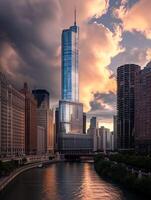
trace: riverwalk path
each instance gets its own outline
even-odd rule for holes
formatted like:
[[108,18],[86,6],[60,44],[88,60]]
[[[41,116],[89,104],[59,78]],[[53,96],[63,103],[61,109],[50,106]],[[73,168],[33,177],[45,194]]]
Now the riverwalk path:
[[55,159],[54,160],[50,160],[42,161],[38,162],[23,166],[17,169],[12,172],[7,176],[0,178],[0,192],[13,180],[20,174],[23,172],[33,168],[35,168],[42,164],[49,164],[59,162],[61,161]]

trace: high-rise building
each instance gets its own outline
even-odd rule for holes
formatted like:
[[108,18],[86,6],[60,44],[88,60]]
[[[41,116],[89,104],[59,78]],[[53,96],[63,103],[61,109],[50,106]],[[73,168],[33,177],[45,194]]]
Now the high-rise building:
[[83,113],[83,133],[86,134],[86,113]]
[[62,44],[61,42],[62,50],[62,73],[61,75],[62,79],[62,83],[61,88],[62,98],[59,102],[59,127],[58,144],[58,148],[60,153],[71,152],[89,152],[92,148],[92,136],[83,134],[83,104],[79,103],[79,85],[78,74],[79,76],[78,70],[79,66],[78,65],[79,45],[78,47],[79,39],[79,28],[76,24],[76,15],[75,17],[74,25],[67,29],[63,30],[62,35]]
[[3,157],[24,155],[25,153],[25,99],[24,95],[14,88],[6,77],[5,75],[0,72],[0,156]]
[[62,44],[61,42],[62,50],[62,99],[59,103],[59,119],[60,123],[59,125],[60,133],[71,134],[77,134],[75,133],[82,134],[83,132],[83,106],[79,101],[79,91],[78,70],[78,53],[79,49],[78,45],[79,39],[79,28],[76,24],[76,11],[75,13],[75,18],[74,25],[72,26],[68,29],[63,30],[62,35]]
[[53,112],[49,107],[49,94],[46,90],[36,89],[38,90],[33,90],[32,92],[34,96],[38,103],[37,106],[37,125],[43,127],[45,130],[45,153],[53,153],[54,149],[54,136],[53,119]]
[[37,106],[38,108],[41,107],[45,108],[49,108],[49,92],[43,89],[35,89],[37,90],[32,90],[32,94],[33,94],[37,102]]
[[66,101],[60,101],[59,104],[59,109],[60,115],[59,119],[60,123],[60,134],[83,134],[83,105],[81,103]]
[[117,69],[117,128],[118,144],[118,148],[122,150],[129,150],[134,149],[134,113],[135,105],[134,107],[135,101],[135,97],[134,93],[135,87],[135,82],[136,76],[140,69],[140,66],[132,64],[128,64],[122,66]]
[[105,151],[103,152],[110,151],[112,150],[112,134],[109,129],[102,126],[99,128],[97,142],[98,140],[98,150],[101,151]]
[[114,115],[113,118],[113,128],[114,142],[114,150],[117,150],[117,115]]
[[59,108],[57,107],[55,111],[55,141],[54,139],[55,143],[55,151],[59,150],[58,149],[58,144],[59,130]]
[[135,145],[136,151],[138,151],[144,153],[151,153],[151,62],[147,64],[147,65],[143,70],[139,71],[136,79],[135,100]]
[[37,154],[44,154],[45,152],[45,128],[40,126],[37,126]]
[[96,117],[92,117],[90,120],[90,129],[95,128],[97,128],[97,118]]
[[78,46],[79,42],[79,28],[76,24],[76,18],[75,16],[75,21],[73,26],[72,26],[68,29],[63,30],[62,35],[62,100],[73,101],[79,101],[79,88],[78,71],[78,67],[79,61],[78,63],[79,48]]
[[36,111],[37,107],[37,102],[32,94],[29,89],[27,83],[24,83],[24,87],[21,91],[25,96],[25,153],[28,154],[37,154],[37,115]]

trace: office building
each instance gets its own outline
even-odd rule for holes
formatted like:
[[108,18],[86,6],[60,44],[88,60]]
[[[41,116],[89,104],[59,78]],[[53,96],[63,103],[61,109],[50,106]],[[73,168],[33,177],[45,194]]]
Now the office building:
[[87,120],[86,115],[86,113],[83,113],[83,133],[86,134],[86,125],[87,121],[85,120]]
[[113,147],[112,144],[113,143],[112,140],[112,135],[109,129],[104,127],[105,126],[102,126],[99,128],[97,141],[98,147],[97,146],[98,150],[98,151],[102,151],[106,153],[107,151],[111,151]]
[[60,134],[83,134],[83,105],[81,103],[66,101],[60,101],[59,104],[59,110],[60,114],[59,116],[60,126]]
[[24,83],[24,87],[21,91],[25,96],[25,153],[28,154],[37,154],[37,115],[36,111],[37,107],[37,102],[32,94],[29,89],[27,83]]
[[92,117],[90,120],[90,129],[95,128],[97,128],[97,118],[96,117]]
[[63,30],[62,35],[62,42],[61,40],[62,46],[61,44],[62,50],[62,93],[62,100],[71,101],[79,101],[79,87],[78,68],[79,60],[78,62],[79,52],[79,28],[76,24],[76,18],[73,26],[72,26],[68,29]]
[[151,153],[151,62],[147,64],[147,65],[143,70],[139,71],[136,79],[135,100],[135,147],[136,151],[144,153]]
[[45,131],[44,127],[38,126],[37,127],[37,154],[41,155],[45,153]]
[[49,92],[43,89],[35,89],[37,90],[32,90],[32,94],[33,94],[37,102],[37,106],[38,108],[41,107],[45,108],[49,108]]
[[23,156],[25,153],[25,99],[24,95],[14,88],[6,77],[5,75],[0,72],[0,156],[3,157]]
[[85,134],[85,123],[83,115],[83,104],[79,103],[79,82],[78,78],[79,74],[78,71],[79,65],[78,67],[79,61],[78,63],[79,55],[79,28],[76,24],[76,16],[75,18],[74,25],[67,29],[63,30],[62,35],[62,41],[61,45],[62,49],[62,68],[61,66],[62,72],[61,76],[62,78],[61,93],[62,98],[59,102],[59,127],[58,144],[58,148],[59,152],[64,154],[68,152],[73,153],[81,153],[79,152],[88,153],[92,148],[92,136]]
[[36,89],[38,90],[33,90],[32,93],[37,101],[38,102],[37,107],[37,125],[44,128],[45,130],[45,153],[53,153],[54,149],[54,135],[53,118],[53,112],[49,107],[49,94],[46,90]]
[[117,147],[117,115],[114,115],[113,118],[113,128],[114,142],[114,150],[115,150],[119,149]]
[[55,146],[55,150],[57,153],[58,149],[58,144],[59,130],[59,108],[57,107],[55,111],[55,131],[54,129],[55,136],[54,134],[55,141],[54,139]]
[[140,66],[132,64],[128,64],[122,66],[117,69],[117,127],[118,145],[118,149],[121,150],[133,150],[134,148],[134,121],[135,97],[134,93],[135,89],[135,82],[136,76],[140,69]]

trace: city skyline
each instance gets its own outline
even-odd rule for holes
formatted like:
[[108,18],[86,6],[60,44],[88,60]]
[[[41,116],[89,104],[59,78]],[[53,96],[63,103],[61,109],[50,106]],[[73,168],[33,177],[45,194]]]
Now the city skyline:
[[151,91],[151,34],[150,15],[151,1],[147,0],[75,0],[48,0],[0,0],[0,199],[45,200],[70,200],[129,199],[143,199],[151,196]]
[[[20,86],[24,81],[28,82],[34,90],[34,87],[47,89],[49,91],[52,105],[56,105],[61,94],[60,61],[61,54],[60,45],[61,45],[60,36],[61,30],[69,26],[73,21],[73,10],[76,5],[78,14],[77,19],[78,24],[81,30],[80,39],[80,100],[84,105],[85,111],[88,111],[89,116],[96,115],[100,120],[101,124],[111,128],[112,124],[112,117],[116,110],[115,105],[116,98],[115,94],[116,88],[115,72],[117,67],[128,62],[144,66],[150,60],[151,56],[150,26],[148,22],[150,18],[147,13],[149,7],[150,1],[146,0],[112,1],[103,0],[97,1],[93,1],[87,0],[83,2],[79,0],[76,2],[67,0],[61,1],[48,0],[42,1],[35,0],[31,2],[21,1],[20,2],[7,0],[0,1],[0,20],[1,24],[0,35],[0,41],[1,45],[0,52],[0,64],[2,68],[11,78],[15,84]],[[42,13],[37,10],[41,7],[47,11]],[[133,21],[128,19],[133,16]],[[9,12],[9,16],[4,13]],[[70,9],[66,8],[68,4]]]

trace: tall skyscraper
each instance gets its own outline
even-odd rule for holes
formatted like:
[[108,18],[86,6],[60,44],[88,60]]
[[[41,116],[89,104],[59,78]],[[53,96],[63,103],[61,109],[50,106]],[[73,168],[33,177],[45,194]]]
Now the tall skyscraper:
[[53,153],[54,149],[54,139],[53,116],[53,112],[49,107],[49,92],[45,90],[37,89],[38,90],[33,90],[32,92],[36,99],[38,103],[37,106],[37,125],[43,127],[44,127],[45,131],[45,153]]
[[140,66],[132,64],[128,64],[122,66],[117,69],[117,128],[118,144],[118,148],[122,150],[129,150],[134,148],[134,112],[135,96],[134,92],[135,90],[135,82],[136,76],[140,69]]
[[86,113],[83,113],[83,133],[86,134],[86,122],[87,118],[86,117]]
[[5,75],[0,72],[0,157],[14,156],[23,155],[25,154],[25,99],[24,95],[14,88],[6,77]]
[[24,87],[21,91],[25,96],[25,153],[28,154],[37,154],[37,113],[36,115],[37,102],[32,94],[29,89],[27,83],[24,83]]
[[60,132],[63,133],[70,134],[68,133],[74,134],[78,133],[79,134],[83,133],[83,106],[79,101],[79,91],[78,70],[78,61],[79,49],[78,45],[79,41],[79,28],[76,24],[76,10],[75,12],[74,25],[72,26],[68,29],[63,30],[62,35],[62,39],[61,43],[62,49],[62,87],[61,85],[62,91],[62,99],[59,103]]
[[95,128],[97,128],[97,118],[96,117],[92,117],[90,120],[90,129]]
[[41,107],[49,108],[49,92],[43,89],[35,89],[37,90],[33,90],[32,93],[37,101],[37,106],[38,108]]
[[62,35],[62,100],[73,101],[79,101],[79,88],[78,71],[78,67],[79,45],[78,47],[79,39],[79,28],[76,24],[76,11],[75,14],[75,21],[73,26],[72,26],[68,29],[63,30]]
[[151,153],[151,62],[149,63],[148,63],[146,67],[138,73],[136,80],[136,87],[135,94],[136,98],[135,103],[135,145],[136,151],[139,151],[143,153]]
[[79,88],[78,71],[79,65],[78,67],[79,45],[78,47],[79,39],[79,28],[76,24],[76,11],[75,16],[74,25],[67,29],[63,30],[62,35],[62,39],[61,43],[62,49],[62,73],[61,71],[62,83],[61,88],[62,98],[59,102],[59,125],[58,144],[58,148],[60,153],[71,152],[89,152],[92,148],[92,137],[85,134],[83,134],[83,104],[79,103]]
[[113,118],[113,128],[114,142],[114,150],[117,150],[117,115],[114,115]]

